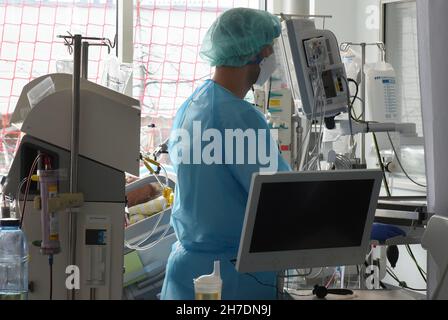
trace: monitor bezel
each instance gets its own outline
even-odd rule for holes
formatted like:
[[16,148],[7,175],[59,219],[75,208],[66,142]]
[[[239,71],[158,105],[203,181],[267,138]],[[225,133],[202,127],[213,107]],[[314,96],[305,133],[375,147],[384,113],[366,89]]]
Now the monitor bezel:
[[[236,266],[237,271],[244,272],[281,271],[288,269],[351,265],[355,265],[363,263],[370,244],[371,227],[373,223],[382,180],[382,172],[378,170],[341,170],[339,171],[299,172],[287,172],[271,174],[254,173],[251,183],[240,242]],[[251,253],[250,248],[262,184],[269,183],[324,181],[357,180],[367,180],[374,181],[366,220],[361,245],[356,247],[331,248],[319,249],[295,250],[275,251]]]

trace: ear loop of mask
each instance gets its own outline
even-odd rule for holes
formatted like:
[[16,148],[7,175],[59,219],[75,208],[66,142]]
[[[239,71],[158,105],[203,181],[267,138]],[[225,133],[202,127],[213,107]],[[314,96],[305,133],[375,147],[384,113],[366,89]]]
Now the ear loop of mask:
[[260,56],[262,55],[258,54],[256,57],[256,60],[254,61],[250,61],[246,64],[251,65],[258,65],[262,62],[264,58]]
[[[257,54],[256,59],[254,61],[250,61],[246,64],[249,65],[258,65],[262,62],[264,58],[259,54]],[[252,85],[251,89],[254,95],[255,90],[253,86]]]

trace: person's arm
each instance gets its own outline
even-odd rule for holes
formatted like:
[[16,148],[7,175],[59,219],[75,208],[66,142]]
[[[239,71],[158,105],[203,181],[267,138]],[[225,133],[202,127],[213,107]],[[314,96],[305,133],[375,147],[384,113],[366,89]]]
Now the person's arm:
[[127,204],[128,208],[147,202],[153,199],[159,194],[160,194],[160,190],[152,184],[148,184],[141,187],[131,191],[126,194]]
[[238,180],[246,191],[249,192],[250,185],[253,174],[257,172],[264,173],[272,173],[286,171],[291,171],[290,167],[284,159],[278,149],[277,145],[271,136],[269,127],[262,113],[253,108],[245,108],[244,112],[236,113],[232,119],[223,119],[222,122],[223,129],[231,129],[233,130],[240,129],[245,132],[253,131],[252,138],[255,134],[256,145],[248,147],[247,138],[244,145],[244,164],[240,164],[236,163],[236,156],[237,152],[241,152],[241,147],[239,151],[234,139],[233,154],[226,151],[226,145],[230,141],[225,141],[224,146],[224,150],[226,162],[231,171],[233,176]]

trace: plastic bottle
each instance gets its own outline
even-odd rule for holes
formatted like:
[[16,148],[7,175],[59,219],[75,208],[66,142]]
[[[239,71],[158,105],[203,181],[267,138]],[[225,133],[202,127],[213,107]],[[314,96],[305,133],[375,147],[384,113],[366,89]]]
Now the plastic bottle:
[[[372,65],[367,65],[366,72],[366,80],[367,102],[368,107],[367,118],[368,121],[374,121],[382,123],[400,123],[402,118],[400,100],[398,96],[399,92],[398,87],[398,83],[395,71],[391,64],[382,61]],[[378,143],[380,150],[390,150],[390,143],[386,134],[378,134],[377,137]],[[391,133],[391,137],[395,146],[399,147],[400,143],[397,135]],[[372,148],[371,152],[375,152]]]
[[19,227],[20,221],[17,219],[1,219],[0,222],[0,300],[23,300],[27,299],[28,287],[28,248],[25,235]]
[[370,121],[385,122],[401,122],[401,109],[398,100],[397,93],[398,95],[396,74],[392,66],[385,62],[379,62],[373,65],[369,65],[366,71],[366,83],[370,116]]
[[195,298],[197,300],[221,300],[222,282],[220,275],[220,262],[215,260],[214,265],[214,270],[212,274],[200,276],[199,278],[195,279],[194,278]]
[[1,218],[10,218],[11,216],[11,208],[9,202],[6,198],[4,194],[2,196],[1,213],[0,219]]

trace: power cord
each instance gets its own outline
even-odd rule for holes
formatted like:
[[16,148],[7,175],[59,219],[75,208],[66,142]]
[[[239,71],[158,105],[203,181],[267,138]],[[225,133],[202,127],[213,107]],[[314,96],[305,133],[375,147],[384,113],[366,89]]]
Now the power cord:
[[353,106],[353,105],[356,100],[358,96],[359,90],[359,85],[354,79],[350,78],[347,78],[348,82],[354,83],[356,87],[355,93],[353,97],[352,95],[353,100],[351,102],[351,106]]
[[37,166],[37,165],[40,158],[41,157],[46,155],[43,153],[39,153],[34,160],[32,164],[29,172],[27,177],[25,190],[24,197],[23,207],[21,208],[22,212],[21,211],[20,225],[20,229],[22,229],[25,213],[25,209],[29,193],[29,189],[31,184],[32,179],[31,178]]
[[[275,288],[277,289],[277,286],[272,285],[268,284],[262,282],[258,279],[253,274],[249,273],[242,273],[249,276],[254,279],[257,283],[263,286]],[[236,263],[236,259],[233,259],[229,261],[232,263],[235,267]]]
[[396,151],[395,147],[393,143],[389,132],[387,132],[388,139],[390,143],[394,153],[396,157],[396,159],[401,169],[407,178],[412,182],[418,186],[425,188],[427,188],[427,186],[423,184],[417,182],[409,176],[407,172],[404,168]]
[[391,197],[391,193],[387,179],[386,172],[381,156],[379,147],[375,132],[372,132],[374,143],[378,160],[381,170],[383,174],[383,178],[384,184],[386,190],[387,196]]
[[417,267],[418,270],[423,279],[424,279],[425,283],[427,283],[427,280],[425,271],[422,269],[414,255],[411,249],[410,245],[406,245],[406,248],[411,258]]
[[417,291],[427,291],[427,289],[418,289],[410,287],[409,287],[405,281],[400,281],[399,279],[393,271],[392,271],[388,266],[386,270],[393,280],[394,279],[399,285],[399,286],[410,290]]
[[50,279],[50,283],[49,299],[52,300],[53,298],[53,263],[54,257],[51,253],[48,258],[49,263]]

